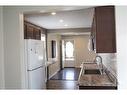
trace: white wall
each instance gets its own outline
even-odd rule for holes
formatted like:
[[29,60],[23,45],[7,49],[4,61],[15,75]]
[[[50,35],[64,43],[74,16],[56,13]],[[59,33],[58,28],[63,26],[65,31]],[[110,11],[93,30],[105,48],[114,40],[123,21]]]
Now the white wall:
[[23,46],[22,44],[21,46],[21,40],[24,41],[21,39],[22,37],[20,29],[20,17],[18,12],[16,12],[16,10],[12,8],[4,7],[3,13],[4,31],[4,59],[5,75],[5,88],[8,89],[20,89],[22,85],[20,84],[22,83],[21,80],[22,79],[21,76],[21,64],[24,64],[20,62],[23,60],[21,58],[21,50]]
[[117,63],[118,73],[118,80],[119,84],[118,87],[122,89],[127,89],[127,12],[124,11],[127,10],[127,6],[116,6],[115,10],[116,14],[115,12],[116,16],[116,31],[117,47],[117,61],[118,65]]
[[99,54],[102,58],[102,62],[105,67],[117,78],[117,54],[115,53],[99,53],[98,56]]
[[3,89],[4,87],[4,54],[3,41],[3,9],[0,5],[0,89]]
[[[48,42],[47,46],[48,48],[48,61],[51,60],[53,60],[53,64],[52,64],[48,66],[49,72],[49,77],[53,76],[54,74],[60,70],[60,44],[61,36],[56,34],[48,34],[47,40]],[[51,51],[52,53],[51,48],[51,41],[54,40],[56,41],[56,58],[52,58],[51,55],[52,54]]]
[[80,64],[83,62],[89,61],[93,61],[96,55],[94,52],[90,52],[88,49],[88,45],[89,35],[83,35],[85,36],[81,35],[83,36],[64,36],[61,38],[66,40],[67,39],[74,39],[75,47],[74,45],[75,50],[74,51],[75,55],[74,53],[75,57],[75,67],[80,67]]

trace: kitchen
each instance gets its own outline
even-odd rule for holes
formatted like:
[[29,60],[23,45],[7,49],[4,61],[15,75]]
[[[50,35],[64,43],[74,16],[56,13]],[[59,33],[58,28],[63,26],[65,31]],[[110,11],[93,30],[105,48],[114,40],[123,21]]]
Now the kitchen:
[[[9,1],[5,0],[0,2],[8,2],[0,6],[0,84],[1,94],[11,94],[13,91],[13,94],[32,94],[30,95],[37,94],[63,94],[61,95],[68,94],[80,95],[84,94],[89,95],[93,94],[102,95],[114,95],[126,93],[127,85],[127,75],[126,77],[127,68],[126,70],[127,64],[127,43],[126,45],[127,37],[127,22],[126,20],[127,14],[125,11],[127,9],[126,0],[118,1],[113,1],[109,0],[103,1],[95,1],[95,0],[87,2],[83,0],[70,0],[64,1],[58,0],[58,2],[63,2],[61,3],[54,2],[57,0],[49,1],[52,3],[46,3],[50,0],[42,1],[44,0],[38,1],[26,1],[27,3],[26,5],[22,5],[23,3],[14,3],[18,5],[11,5],[15,2]],[[53,59],[52,61],[52,56],[58,56],[57,52],[53,54],[51,52],[57,50],[52,48],[58,45],[57,40],[50,38],[52,40],[45,38],[45,33],[42,33],[42,42],[46,42],[46,39],[49,41],[49,46],[52,46],[45,51],[49,51],[49,55],[45,53],[47,62],[45,63],[48,65],[46,77],[47,78],[43,86],[48,83],[47,87],[43,89],[37,88],[36,92],[33,87],[32,90],[28,90],[28,82],[26,78],[28,73],[27,70],[29,71],[27,67],[28,67],[25,61],[27,57],[25,57],[24,36],[24,14],[28,14],[42,12],[46,13],[56,12],[55,17],[58,13],[58,11],[65,11],[85,9],[98,7],[99,6],[109,6],[114,4],[115,32],[115,40],[116,46],[115,44],[116,50],[114,47],[111,51],[116,53],[104,53],[103,49],[106,47],[114,46],[114,44],[108,46],[104,40],[102,44],[99,40],[92,35],[100,34],[99,29],[94,29],[99,31],[93,32],[88,29],[89,33],[85,35],[83,32],[82,38],[78,33],[72,36],[62,35],[61,39],[64,47],[64,41],[70,44],[68,46],[74,49],[71,49],[71,54],[64,52],[62,53],[67,53],[67,56],[63,56],[66,58],[71,56],[70,64],[67,64],[68,60],[59,59],[60,63],[59,68],[66,67],[62,70],[64,70],[70,66],[71,70],[68,74],[69,76],[65,77],[64,73],[59,74],[59,70],[56,74],[55,72],[59,69],[53,69],[58,66],[58,59]],[[96,50],[102,52],[92,57],[86,56],[88,52],[94,54]],[[67,79],[68,80],[52,80],[57,77],[54,75],[63,75],[63,79]],[[79,58],[78,56],[77,50],[79,50],[78,52],[82,52],[82,49],[76,49],[79,48],[85,48],[82,53]],[[95,27],[98,27],[98,21],[97,14],[92,17],[96,18],[96,23]],[[101,34],[101,39],[106,39],[108,37],[103,37],[105,34]],[[104,85],[106,85],[105,89],[111,89],[107,91],[103,89]],[[114,88],[106,88],[114,85],[111,84],[115,84]],[[57,20],[58,23],[62,23],[63,18],[61,21]],[[49,38],[54,36],[51,32]],[[41,61],[43,58],[42,56],[38,57]],[[92,19],[90,27],[92,27],[93,20]],[[37,39],[41,38],[37,36],[33,37]],[[100,42],[103,48],[98,46]],[[67,23],[66,28],[71,25]],[[109,78],[105,77],[105,74],[109,76]],[[78,42],[80,45],[74,45]],[[82,44],[83,38],[85,43]],[[35,25],[40,26],[36,22]],[[114,75],[111,78],[110,75],[110,74]],[[83,29],[76,29],[79,31]],[[58,35],[56,38],[60,39]],[[32,41],[35,39],[28,39]],[[28,4],[32,4],[32,5],[28,6]],[[43,28],[42,31],[46,31]],[[66,29],[63,31],[66,33]],[[112,37],[109,37],[110,41]],[[69,38],[70,42],[67,42]],[[66,89],[72,89],[67,91]],[[77,90],[81,88],[83,90]],[[97,88],[99,90],[93,90]],[[118,90],[112,90],[116,88]],[[110,50],[105,49],[109,52]],[[60,58],[62,58],[61,55],[60,53]],[[63,82],[60,83],[60,81],[65,81]],[[31,50],[36,50],[35,48]],[[68,48],[67,51],[70,52]],[[50,88],[51,90],[46,90]],[[52,91],[52,89],[57,89]],[[33,5],[34,4],[39,4],[37,5]],[[114,24],[112,23],[111,27]],[[63,22],[67,22],[65,20]],[[44,49],[46,49],[46,45]],[[41,73],[43,73],[44,69]],[[72,72],[76,72],[75,74]],[[77,76],[79,76],[78,78],[77,80]],[[72,81],[76,79],[76,81]],[[96,86],[100,86],[99,88]],[[83,31],[86,32],[86,30]],[[114,43],[114,41],[111,42]],[[92,63],[92,67],[91,64],[89,64]],[[37,84],[38,86],[38,81]],[[42,83],[41,86],[42,88]]]
[[[78,75],[78,80],[76,80],[76,83],[78,87],[75,89],[117,89],[117,79],[116,58],[116,49],[115,30],[114,7],[112,6],[105,6],[101,7],[96,7],[81,9],[73,10],[69,11],[61,12],[51,12],[51,14],[45,12],[33,14],[29,13],[30,14],[25,14],[25,31],[24,37],[25,39],[29,39],[42,40],[44,35],[45,35],[44,39],[45,43],[45,49],[46,53],[47,57],[45,57],[45,61],[47,58],[47,62],[44,63],[46,67],[44,71],[45,71],[45,77],[43,80],[47,81],[51,79],[54,76],[61,70],[65,68],[78,68],[80,69],[80,73]],[[71,27],[70,22],[68,26],[68,24],[64,24],[64,26],[60,26],[60,23],[63,23],[64,21],[63,19],[60,19],[60,21],[59,26],[55,29],[56,26],[52,26],[58,24],[55,22],[56,18],[61,17],[62,18],[62,15],[65,15],[66,19],[70,16],[72,21],[75,26]],[[67,55],[66,48],[66,42],[71,42],[71,44],[75,46],[73,48],[68,51],[70,53],[68,54]],[[81,38],[81,34],[83,38],[87,37],[88,38],[83,41],[79,40],[78,44],[81,43],[80,45],[76,45],[76,37],[77,39]],[[74,20],[76,16],[81,19],[77,19],[77,22],[72,20]],[[81,44],[83,44],[84,42],[86,47],[82,48]],[[40,28],[39,24],[40,25],[39,21],[43,24]],[[82,25],[75,24],[75,22],[78,23],[82,23]],[[88,50],[83,53],[83,49],[87,49]],[[48,28],[43,28],[47,25],[49,24]],[[85,22],[86,20],[86,23],[81,22],[80,20],[84,21]],[[48,22],[47,18],[51,21],[52,22]],[[58,87],[54,88],[55,89],[61,89]],[[80,47],[76,49],[76,46],[80,46]],[[40,19],[42,15],[42,22]],[[85,20],[81,18],[84,16]],[[55,20],[52,20],[51,17],[55,19]],[[70,50],[74,53],[71,54]],[[86,24],[85,28],[84,29],[84,25]],[[76,51],[76,50],[81,50],[77,52]],[[79,16],[75,14],[80,14]],[[49,86],[50,89],[54,89],[50,88],[50,84]],[[44,17],[43,19],[43,15],[44,13]],[[74,41],[73,43],[73,39],[75,39]],[[35,82],[38,80],[34,80]],[[60,83],[59,81],[56,83]],[[72,15],[67,15],[70,14]],[[68,20],[70,19],[69,17]],[[86,42],[84,41],[87,40]],[[58,80],[60,79],[55,79]]]
[[[24,31],[23,25],[24,20],[23,17],[23,13],[40,11],[43,9],[47,11],[57,8],[51,7],[15,7],[4,6],[2,7],[1,8],[1,12],[0,16],[1,16],[0,21],[2,26],[0,26],[1,27],[0,30],[2,30],[5,32],[1,32],[0,39],[3,39],[1,40],[0,40],[2,44],[1,45],[1,50],[4,51],[0,53],[1,57],[2,55],[0,62],[1,60],[1,75],[0,79],[1,85],[0,83],[1,88],[6,89],[24,89],[26,88],[25,84],[26,84],[24,80],[25,80],[24,73],[27,70],[24,70],[25,66],[24,68]],[[126,44],[126,26],[125,28],[126,23],[125,19],[127,18],[126,13],[122,10],[126,10],[126,6],[115,6],[115,15],[116,33],[116,47],[117,51],[116,55],[117,59],[117,66],[114,64],[111,66],[110,66],[111,64],[106,64],[106,63],[115,63],[115,60],[111,60],[112,59],[113,59],[116,57],[113,55],[100,54],[103,56],[103,59],[106,65],[107,66],[108,66],[110,70],[112,67],[113,66],[116,67],[118,76],[117,75],[118,81],[118,89],[122,89],[127,88],[126,83],[127,78],[126,77],[126,57],[125,57],[127,53],[126,52]],[[111,62],[106,62],[106,60],[110,60],[110,61]],[[59,9],[63,9],[63,7],[59,7]]]

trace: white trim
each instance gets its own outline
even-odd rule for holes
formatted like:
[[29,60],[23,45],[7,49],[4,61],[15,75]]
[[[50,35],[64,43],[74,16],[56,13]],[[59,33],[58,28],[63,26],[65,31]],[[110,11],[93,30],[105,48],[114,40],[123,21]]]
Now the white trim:
[[24,18],[23,13],[20,13],[19,15],[20,25],[19,23],[20,27],[20,48],[21,46],[20,51],[20,56],[21,70],[21,88],[23,89],[27,89],[28,87],[28,85],[27,80],[28,82],[27,75],[27,69],[25,57],[25,47],[24,43],[25,45],[24,40],[24,26],[23,28],[24,23],[24,19],[23,16]]
[[[62,39],[64,41],[64,48],[65,48],[65,43],[66,41],[74,41],[74,50],[73,53],[74,53],[74,57],[73,57],[73,60],[70,60],[70,61],[74,61],[74,66],[71,66],[71,67],[75,67],[75,65],[76,63],[75,63],[75,57],[76,55],[75,55],[75,39],[71,38]],[[69,61],[69,60],[66,60],[66,58],[64,58],[63,62],[64,62],[63,64],[64,64],[63,66],[65,67],[68,67],[68,66],[65,66],[66,63],[65,63],[65,61]],[[65,52],[65,49],[64,49],[64,52]],[[64,53],[64,54],[66,54]],[[64,56],[65,57],[65,55]]]
[[1,80],[0,84],[1,83],[0,85],[0,89],[4,89],[5,87],[5,80],[4,76],[5,78],[4,73],[5,75],[4,70],[4,39],[3,30],[4,32],[3,27],[3,8],[4,7],[0,6],[0,13],[1,11],[0,17],[0,21],[1,19],[0,24],[0,28],[1,26],[0,33],[0,41],[1,45],[0,50],[1,48],[0,52],[1,52],[0,56],[1,56],[0,60],[1,68],[1,72],[0,70],[1,76],[0,75],[1,79],[0,82]]

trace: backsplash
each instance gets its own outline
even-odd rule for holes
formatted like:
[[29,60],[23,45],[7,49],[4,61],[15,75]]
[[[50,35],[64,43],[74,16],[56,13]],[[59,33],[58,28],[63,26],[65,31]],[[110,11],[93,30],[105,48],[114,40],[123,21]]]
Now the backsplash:
[[117,77],[117,60],[116,53],[98,53],[98,55],[102,57],[102,61],[104,66],[116,77]]

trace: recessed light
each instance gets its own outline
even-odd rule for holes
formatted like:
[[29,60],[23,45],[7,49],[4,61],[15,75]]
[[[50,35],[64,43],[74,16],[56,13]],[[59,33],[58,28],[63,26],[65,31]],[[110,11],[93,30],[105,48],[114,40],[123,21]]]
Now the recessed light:
[[56,12],[52,12],[51,15],[56,15]]
[[63,25],[67,27],[69,25],[67,24]]
[[62,23],[64,21],[61,19],[58,21]]

